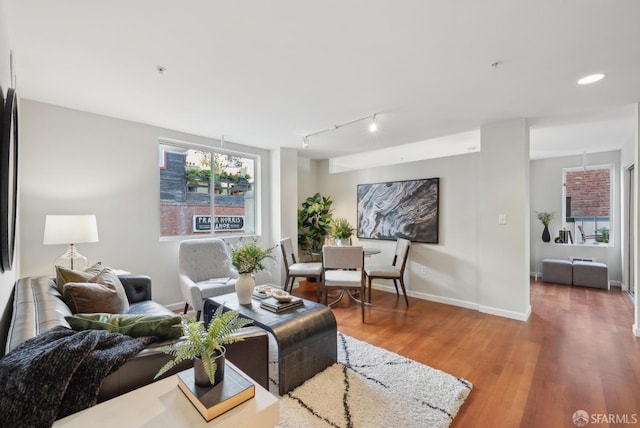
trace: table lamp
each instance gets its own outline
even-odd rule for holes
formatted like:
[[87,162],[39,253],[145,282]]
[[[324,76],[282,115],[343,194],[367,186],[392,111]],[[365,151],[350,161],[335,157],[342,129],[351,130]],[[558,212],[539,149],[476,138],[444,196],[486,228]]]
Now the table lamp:
[[77,270],[85,269],[88,265],[87,258],[76,251],[75,244],[82,243],[98,242],[98,235],[96,217],[95,215],[46,215],[44,235],[43,245],[50,245],[69,244],[68,248],[66,252],[55,260],[55,265]]

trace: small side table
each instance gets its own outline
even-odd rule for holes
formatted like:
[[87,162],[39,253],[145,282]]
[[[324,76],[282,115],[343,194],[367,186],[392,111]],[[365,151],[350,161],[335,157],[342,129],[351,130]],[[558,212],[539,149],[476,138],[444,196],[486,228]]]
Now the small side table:
[[[177,385],[179,379],[174,375],[140,388],[59,420],[52,425],[57,428],[114,427],[140,427],[145,426],[158,428],[205,427],[209,426],[222,427],[244,427],[248,428],[261,427],[272,427],[279,423],[279,399],[255,382],[255,397],[211,420],[209,425]],[[227,360],[226,364],[236,367]]]

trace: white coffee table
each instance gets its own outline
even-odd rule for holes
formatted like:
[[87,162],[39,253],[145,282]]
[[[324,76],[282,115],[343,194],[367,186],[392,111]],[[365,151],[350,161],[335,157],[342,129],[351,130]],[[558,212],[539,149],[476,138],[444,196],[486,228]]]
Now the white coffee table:
[[[209,425],[177,386],[177,378],[175,375],[98,404],[90,408],[56,421],[53,426],[69,428],[104,427],[165,427],[169,428],[214,426],[219,427],[272,427],[279,423],[279,402],[277,398],[255,382],[255,397],[212,420]],[[226,364],[232,365],[228,360]]]

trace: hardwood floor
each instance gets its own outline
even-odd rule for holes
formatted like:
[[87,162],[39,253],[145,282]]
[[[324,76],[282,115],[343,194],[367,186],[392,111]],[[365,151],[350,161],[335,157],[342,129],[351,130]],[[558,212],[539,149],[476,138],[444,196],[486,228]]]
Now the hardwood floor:
[[[470,381],[475,386],[451,427],[575,427],[572,418],[575,411],[584,409],[590,416],[588,427],[613,427],[640,426],[640,339],[632,336],[633,304],[628,295],[615,288],[610,291],[531,281],[532,315],[527,323],[485,314],[472,310],[410,298],[410,307],[406,310],[404,300],[396,295],[374,290],[372,308],[366,310],[366,325],[361,323],[359,306],[345,297],[334,309],[339,331]],[[315,301],[315,289],[304,282],[293,293]]]

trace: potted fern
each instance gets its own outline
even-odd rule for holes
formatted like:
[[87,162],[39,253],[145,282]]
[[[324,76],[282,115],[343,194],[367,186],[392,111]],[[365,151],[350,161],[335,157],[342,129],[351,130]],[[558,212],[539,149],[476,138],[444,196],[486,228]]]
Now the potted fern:
[[202,386],[209,386],[218,384],[224,377],[225,350],[224,345],[242,341],[242,337],[234,335],[239,329],[251,323],[251,319],[239,318],[239,314],[235,311],[222,312],[223,304],[215,310],[208,328],[204,327],[204,321],[197,321],[191,317],[185,317],[181,325],[183,336],[181,340],[173,344],[158,349],[174,357],[161,368],[155,376],[157,378],[184,361],[194,360],[194,375],[196,384]]

